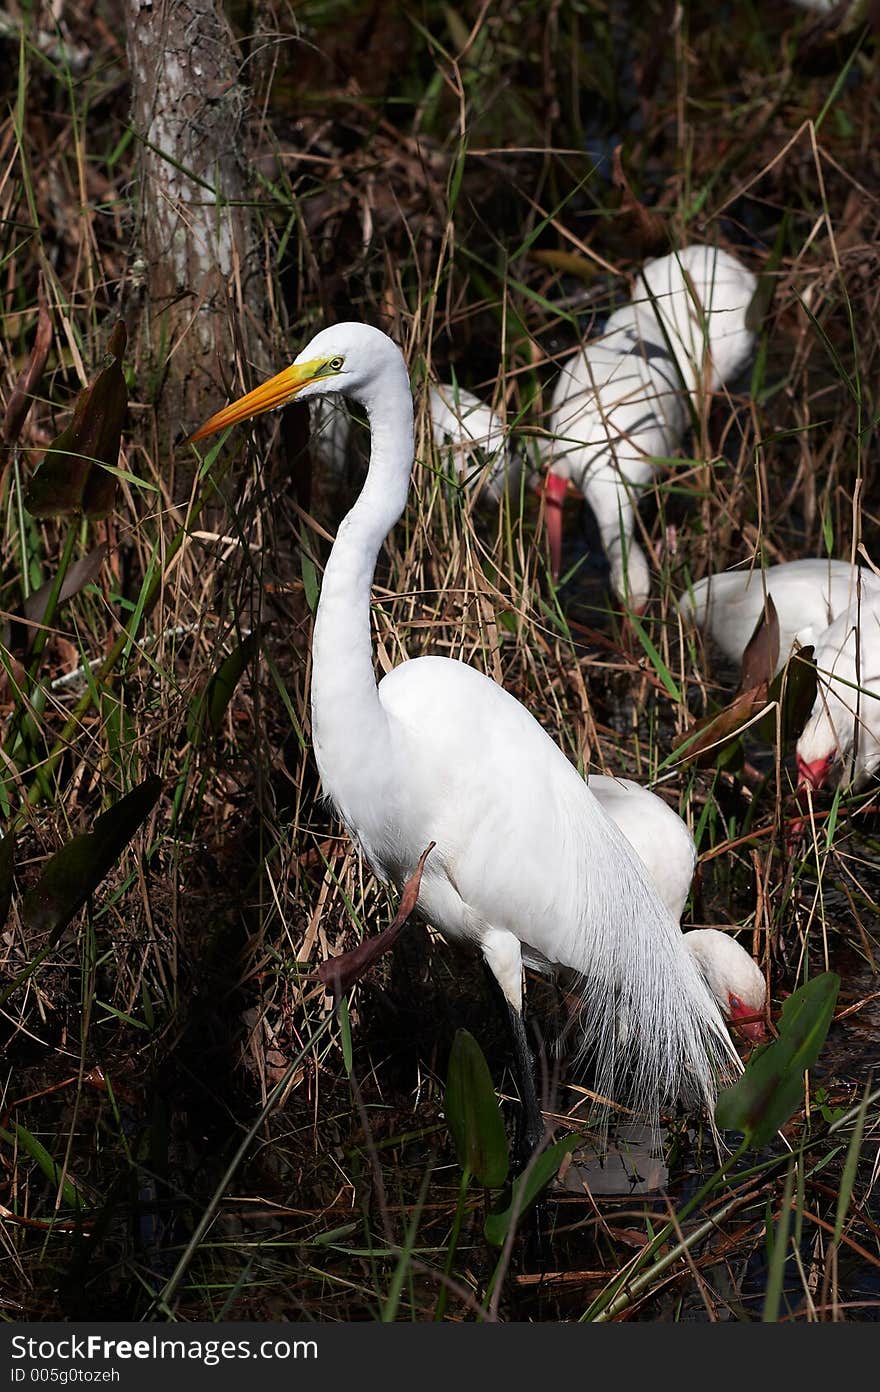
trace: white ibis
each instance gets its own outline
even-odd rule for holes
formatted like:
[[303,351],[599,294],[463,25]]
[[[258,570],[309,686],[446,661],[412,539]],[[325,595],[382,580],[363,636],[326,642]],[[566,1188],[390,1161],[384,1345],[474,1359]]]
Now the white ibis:
[[[524,465],[523,451],[509,437],[509,433],[498,414],[471,392],[450,383],[431,383],[428,389],[428,403],[432,437],[441,459],[480,504],[499,504],[505,493],[514,494],[519,485]],[[347,470],[351,432],[351,417],[344,400],[324,396],[310,400],[310,418],[317,466],[342,477]]]
[[772,597],[779,622],[779,670],[796,646],[813,646],[819,684],[814,706],[795,748],[800,788],[818,789],[831,784],[858,789],[868,782],[880,764],[880,578],[866,567],[855,566],[848,561],[826,558],[806,558],[767,567],[727,571],[702,578],[678,599],[680,611],[707,632],[730,660],[737,663],[764,609],[765,595]]
[[376,684],[370,629],[371,582],[380,547],[405,508],[413,459],[413,403],[407,370],[401,350],[380,330],[357,323],[341,323],[320,331],[289,367],[213,416],[191,438],[197,439],[295,399],[342,393],[364,406],[371,430],[370,464],[361,494],[340,525],[324,574],[312,641],[312,741],[323,788],[377,877],[400,888],[411,877],[423,851],[434,841],[422,875],[417,908],[446,938],[463,940],[482,953],[507,1002],[516,1045],[529,1144],[543,1136],[522,1012],[523,960],[578,973],[580,1028],[593,1063],[598,1091],[642,1113],[656,1126],[661,1104],[676,1099],[713,1108],[718,1072],[736,1054],[716,1003],[643,864],[572,764],[522,704],[482,672],[448,657],[426,656],[401,663]]
[[643,611],[651,591],[647,558],[633,535],[635,509],[640,493],[677,450],[690,418],[690,400],[697,409],[704,394],[732,381],[748,360],[755,340],[745,318],[758,281],[737,258],[717,247],[692,246],[646,263],[637,277],[633,299],[609,318],[604,335],[587,343],[563,365],[551,402],[548,445],[542,450],[549,466],[545,486],[551,569],[558,577],[561,561],[561,503],[570,481],[580,490],[595,515],[610,568],[612,589],[635,612]]
[[757,565],[710,574],[697,581],[678,601],[680,611],[711,637],[728,659],[737,664],[764,610],[765,596],[772,597],[779,623],[779,657],[776,671],[782,667],[795,646],[814,645],[831,623],[862,596],[880,595],[880,579],[865,567],[854,566],[848,561],[826,558],[806,558],[764,567]]
[[814,656],[820,680],[813,709],[797,742],[796,756],[800,787],[818,789],[826,785],[860,790],[875,776],[880,765],[880,593],[875,586],[836,617],[815,642]]

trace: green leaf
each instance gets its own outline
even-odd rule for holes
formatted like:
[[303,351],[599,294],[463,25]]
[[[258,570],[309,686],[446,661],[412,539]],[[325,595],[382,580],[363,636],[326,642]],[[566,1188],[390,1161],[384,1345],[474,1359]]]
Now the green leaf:
[[340,995],[338,1006],[338,1011],[343,1059],[346,1075],[351,1078],[353,1070],[353,1051],[350,1016],[346,999]]
[[578,253],[563,250],[547,249],[537,249],[528,251],[529,259],[544,265],[562,274],[576,276],[591,285],[596,279],[600,270],[599,265]]
[[163,779],[152,775],[97,818],[91,832],[76,836],[48,860],[37,883],[25,894],[22,906],[22,916],[25,927],[33,932],[48,933],[52,942],[57,941],[63,930],[104,878],[157,802],[163,786]]
[[733,1087],[722,1092],[716,1105],[715,1118],[720,1129],[741,1131],[749,1144],[756,1147],[766,1144],[797,1110],[803,1091],[803,1073],[815,1063],[827,1036],[840,986],[840,978],[836,973],[826,972],[816,977],[794,992],[783,1005],[779,1023],[779,1038],[754,1051],[742,1076]]
[[316,568],[314,563],[305,546],[304,528],[301,534],[300,562],[305,598],[311,614],[316,612],[320,591]]
[[460,1166],[465,1173],[474,1176],[483,1187],[494,1188],[504,1185],[509,1169],[509,1151],[503,1119],[485,1058],[476,1040],[467,1030],[460,1029],[456,1032],[450,1055],[445,1097],[445,1112]]
[[121,320],[113,329],[108,346],[112,360],[78,398],[71,423],[52,443],[30,482],[25,504],[32,516],[39,518],[61,517],[79,513],[92,518],[104,518],[113,510],[118,480],[102,466],[115,468],[118,463],[122,427],[128,396],[121,360],[126,344],[126,330]]
[[82,1210],[88,1203],[68,1174],[62,1181],[62,1169],[43,1145],[41,1141],[22,1125],[15,1123],[14,1134],[0,1128],[0,1139],[10,1145],[15,1143],[33,1159],[50,1182],[57,1188],[60,1181],[63,1200],[69,1207]]
[[791,1211],[791,1203],[794,1185],[794,1164],[790,1160],[787,1172],[782,1200],[776,1225],[767,1224],[767,1236],[770,1246],[765,1297],[761,1322],[777,1322],[784,1284],[785,1268],[789,1252],[789,1234]]
[[187,723],[187,737],[194,746],[199,746],[208,734],[214,735],[219,731],[224,715],[238,683],[245,669],[259,651],[260,639],[259,633],[253,632],[240,643],[224,660],[192,703]]
[[861,1155],[861,1146],[871,1089],[866,1085],[865,1091],[847,1151],[847,1155],[839,1188],[834,1230],[834,1242],[838,1244],[842,1235],[847,1213],[851,1202]]
[[487,1242],[496,1247],[504,1246],[512,1221],[518,1221],[557,1172],[564,1156],[576,1148],[581,1138],[575,1134],[551,1145],[513,1181],[510,1202],[502,1209],[496,1209],[485,1218],[484,1233]]
[[681,702],[683,698],[678,686],[660,653],[646,631],[640,619],[635,614],[629,613],[629,619],[630,623],[661,682],[674,701]]

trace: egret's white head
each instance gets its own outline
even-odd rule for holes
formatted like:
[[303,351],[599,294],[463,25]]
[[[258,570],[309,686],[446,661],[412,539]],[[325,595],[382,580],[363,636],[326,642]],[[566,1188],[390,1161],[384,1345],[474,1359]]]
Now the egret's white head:
[[344,322],[321,329],[298,355],[292,364],[252,391],[215,414],[190,437],[193,442],[228,426],[297,400],[343,392],[368,408],[391,388],[398,390],[404,385],[409,394],[409,380],[401,351],[382,330],[356,322]]
[[765,1039],[766,984],[763,975],[754,960],[733,937],[716,929],[699,929],[684,934],[684,941],[698,964],[726,1020],[752,1041]]
[[611,585],[614,592],[637,615],[644,613],[651,593],[650,573],[644,552],[637,542],[630,538],[625,550],[620,540],[611,542],[607,548]]

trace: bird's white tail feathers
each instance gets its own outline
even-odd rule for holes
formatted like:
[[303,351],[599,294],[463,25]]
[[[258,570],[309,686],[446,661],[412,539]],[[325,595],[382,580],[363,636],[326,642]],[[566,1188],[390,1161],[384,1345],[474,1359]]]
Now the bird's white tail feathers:
[[[686,945],[679,927],[661,901],[640,860],[603,812],[615,848],[612,863],[621,868],[623,857],[632,862],[631,872],[620,870],[596,902],[591,903],[587,958],[578,966],[578,1024],[582,1037],[578,1057],[593,1064],[595,1090],[602,1096],[645,1117],[656,1133],[661,1107],[679,1102],[690,1108],[705,1107],[713,1119],[718,1084],[730,1081],[742,1067],[716,1002]],[[608,1108],[603,1108],[603,1130],[609,1122]]]

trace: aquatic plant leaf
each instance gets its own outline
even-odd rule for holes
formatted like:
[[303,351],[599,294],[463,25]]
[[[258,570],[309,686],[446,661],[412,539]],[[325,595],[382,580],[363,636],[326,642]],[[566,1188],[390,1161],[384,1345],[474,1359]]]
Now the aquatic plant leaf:
[[260,638],[259,633],[253,632],[244,639],[222,662],[192,703],[187,723],[187,737],[192,744],[198,747],[208,734],[216,735],[241,676],[259,650]]
[[37,883],[25,894],[22,906],[22,916],[25,927],[34,932],[50,934],[50,942],[57,941],[66,926],[107,874],[157,802],[163,787],[163,779],[153,775],[137,786],[97,818],[91,831],[74,837],[48,860]]
[[827,1036],[840,986],[840,978],[836,973],[826,972],[814,978],[794,992],[784,1003],[778,1025],[779,1037],[770,1043],[754,1050],[741,1077],[734,1086],[721,1092],[715,1110],[715,1120],[720,1129],[741,1131],[749,1144],[756,1147],[767,1144],[796,1111],[803,1094],[803,1073],[815,1063]]
[[[818,674],[813,657],[814,647],[807,646],[792,654],[785,665],[770,684],[767,700],[780,703],[779,724],[781,748],[786,749],[799,736],[814,705],[818,687]],[[766,717],[757,724],[756,731],[760,738],[771,744],[775,743],[777,735],[777,711],[770,708]]]
[[24,505],[34,517],[43,518],[67,516],[79,513],[92,518],[105,518],[113,510],[117,481],[111,470],[117,467],[123,421],[127,403],[127,389],[121,361],[126,344],[125,325],[120,320],[110,336],[108,351],[112,359],[90,386],[80,393],[71,422],[52,443],[30,482]]
[[497,1188],[504,1184],[509,1170],[509,1150],[503,1119],[486,1060],[475,1038],[466,1029],[458,1029],[451,1048],[445,1094],[445,1112],[460,1166],[465,1173],[473,1176],[486,1188]]
[[300,561],[304,592],[307,604],[311,613],[316,613],[320,592],[320,588],[314,563],[304,548],[300,553]]
[[795,741],[802,731],[815,703],[818,687],[818,675],[814,655],[814,647],[810,645],[801,649],[790,658],[778,680],[778,692],[776,681],[770,689],[770,698],[776,698],[782,693],[782,737],[785,745]]
[[5,453],[17,440],[31,406],[44,369],[52,339],[52,327],[45,299],[41,276],[38,288],[38,316],[34,341],[27,363],[17,379],[9,398],[0,435]]
[[88,1202],[68,1172],[62,1179],[63,1172],[61,1167],[52,1157],[41,1141],[22,1125],[16,1124],[14,1128],[14,1136],[4,1129],[0,1129],[0,1139],[9,1144],[17,1143],[18,1147],[30,1156],[53,1186],[57,1187],[60,1181],[63,1200],[71,1208],[82,1209],[87,1206]]
[[784,1190],[775,1225],[769,1220],[766,1225],[766,1238],[769,1248],[769,1257],[765,1295],[762,1313],[762,1322],[774,1323],[778,1321],[785,1280],[785,1271],[789,1253],[789,1232],[795,1174],[794,1160],[790,1158],[786,1176]]
[[[14,652],[28,652],[32,646],[38,630],[35,626],[42,622],[54,581],[54,576],[31,593],[14,612],[10,613],[8,623],[4,626],[3,639],[7,648]],[[107,543],[101,543],[97,548],[72,563],[68,568],[62,581],[57,601],[58,607],[74,596],[97,578],[107,554]]]
[[738,693],[731,703],[718,712],[696,722],[675,744],[672,752],[679,754],[682,763],[695,763],[701,767],[726,764],[731,756],[725,752],[743,726],[765,707],[767,700],[766,690],[762,687]]
[[12,833],[7,833],[0,840],[0,929],[5,925],[11,903],[12,897],[15,863],[14,865],[15,837]]
[[552,1144],[514,1180],[511,1190],[510,1202],[502,1209],[496,1209],[487,1216],[484,1226],[484,1236],[492,1246],[503,1246],[515,1214],[517,1222],[557,1172],[564,1157],[576,1148],[581,1138],[575,1134]]
[[[57,601],[59,605],[74,596],[96,579],[107,555],[108,547],[107,542],[103,542],[84,557],[79,558],[70,564],[62,581]],[[21,607],[21,612],[26,619],[39,623],[43,616],[48,598],[54,583],[54,578],[47,581],[25,599]]]
[[770,684],[779,658],[780,642],[778,615],[772,597],[768,593],[766,606],[743,652],[741,663],[741,672],[738,692],[747,692]]

